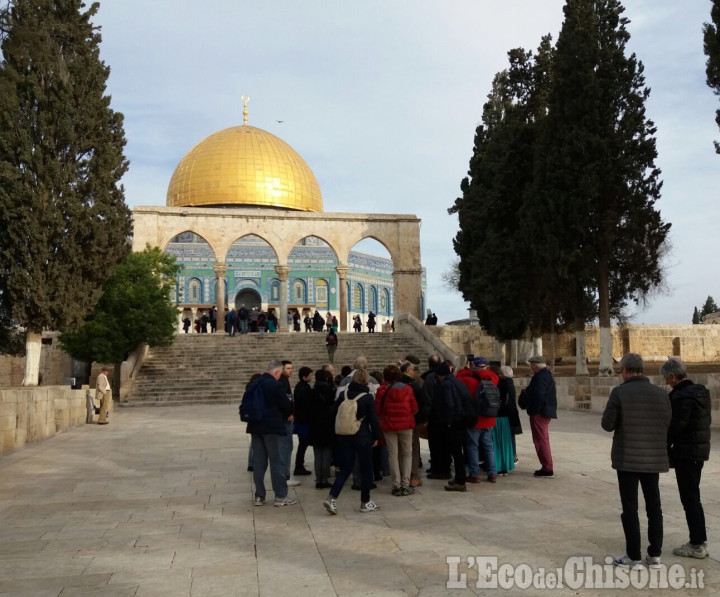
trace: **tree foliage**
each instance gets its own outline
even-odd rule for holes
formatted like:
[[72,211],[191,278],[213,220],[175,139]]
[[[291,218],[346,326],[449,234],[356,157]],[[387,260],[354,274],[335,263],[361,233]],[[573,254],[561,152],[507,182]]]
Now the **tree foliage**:
[[708,296],[699,313],[700,319],[702,321],[704,317],[710,314],[720,311],[720,308],[716,304],[712,296]]
[[623,8],[617,0],[567,0],[565,20],[554,50],[546,37],[535,57],[521,50],[510,51],[510,69],[496,75],[476,138],[469,175],[461,184],[463,195],[450,211],[458,212],[460,228],[453,245],[460,258],[460,290],[477,310],[483,326],[499,338],[519,335],[527,326],[548,330],[560,322],[589,320],[599,315],[600,325],[609,328],[611,317],[620,317],[629,300],[642,301],[663,281],[661,264],[670,225],[663,222],[655,206],[661,191],[660,171],[656,167],[655,125],[644,114],[649,91],[645,86],[642,63],[625,49],[629,38]]
[[[720,0],[712,0],[711,17],[711,22],[704,25],[704,51],[707,57],[706,67],[707,83],[714,91],[715,95],[720,95]],[[720,108],[716,112],[715,122],[720,128]],[[720,154],[720,143],[714,142],[716,153]]]
[[66,351],[77,359],[89,362],[95,361],[117,363],[127,359],[128,355],[142,344],[153,346],[165,346],[172,343],[177,323],[177,311],[170,298],[179,267],[175,262],[175,258],[156,248],[147,247],[144,251],[129,254],[113,271],[102,290],[102,296],[94,309],[78,329],[60,334],[60,341]]
[[454,240],[454,248],[460,259],[458,288],[477,312],[482,326],[490,333],[502,339],[518,337],[531,325],[542,326],[542,300],[537,300],[537,294],[543,282],[542,272],[534,269],[530,259],[535,241],[518,226],[518,218],[533,182],[534,145],[540,124],[544,118],[549,66],[552,51],[550,38],[546,36],[535,54],[520,48],[508,51],[509,67],[496,75],[483,110],[482,123],[477,129],[468,175],[461,183],[462,195],[448,212],[458,214],[460,228]]
[[130,251],[126,240],[131,233],[131,217],[120,181],[128,166],[122,152],[125,144],[122,115],[110,109],[110,98],[105,92],[109,69],[99,58],[100,34],[90,21],[99,8],[95,3],[86,11],[81,0],[13,0],[0,14],[3,31],[0,71],[0,250],[0,297],[10,318],[35,333],[47,329],[66,330],[81,322],[97,302],[111,268]]
[[11,320],[7,307],[1,299],[0,301],[0,355],[17,356],[24,356],[25,350],[25,332]]
[[694,310],[692,318],[692,323],[693,325],[700,324],[701,320],[699,312],[697,307],[695,307]]

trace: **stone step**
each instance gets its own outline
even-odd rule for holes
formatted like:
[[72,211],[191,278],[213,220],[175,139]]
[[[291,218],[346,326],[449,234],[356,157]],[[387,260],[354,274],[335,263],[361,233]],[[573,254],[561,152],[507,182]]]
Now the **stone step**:
[[[274,359],[290,359],[296,366],[291,385],[297,384],[297,371],[302,365],[317,369],[328,361],[323,334],[277,333],[259,340],[256,334],[240,335],[231,338],[225,334],[179,334],[172,346],[151,349],[139,373],[128,401],[122,406],[158,406],[186,404],[238,403],[251,374],[264,371],[268,362]],[[340,345],[335,356],[336,374],[343,364],[350,364],[360,355],[367,356],[371,370],[381,370],[388,364],[409,353],[415,354],[423,361],[428,356],[408,335],[389,333],[364,334],[340,333]]]

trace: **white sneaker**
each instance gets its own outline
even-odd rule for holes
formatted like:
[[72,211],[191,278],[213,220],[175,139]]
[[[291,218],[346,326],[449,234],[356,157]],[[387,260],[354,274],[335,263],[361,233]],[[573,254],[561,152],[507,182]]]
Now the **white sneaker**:
[[647,564],[649,568],[659,568],[661,565],[661,561],[660,556],[651,556],[646,553],[644,560],[646,565]]
[[371,500],[365,503],[361,503],[360,512],[366,513],[368,512],[372,512],[380,509],[380,506],[375,503]]
[[337,515],[337,504],[336,499],[329,496],[327,499],[322,502],[325,508],[330,514]]
[[293,479],[291,479],[286,481],[288,487],[293,487],[301,485],[301,482],[297,480]]
[[622,556],[614,558],[614,565],[621,568],[626,568],[632,570],[638,570],[643,568],[642,561],[633,560],[627,555]]
[[262,506],[265,504],[266,500],[266,498],[258,496],[256,496],[254,500],[254,506]]
[[284,498],[275,498],[273,504],[275,507],[279,507],[295,505],[297,502],[297,500],[287,496]]

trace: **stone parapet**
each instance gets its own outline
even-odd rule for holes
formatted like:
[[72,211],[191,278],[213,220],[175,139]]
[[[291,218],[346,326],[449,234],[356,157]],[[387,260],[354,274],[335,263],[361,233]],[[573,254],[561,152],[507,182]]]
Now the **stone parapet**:
[[[558,404],[558,410],[585,410],[598,413],[602,413],[612,390],[622,382],[619,376],[610,377],[579,376],[555,378]],[[712,404],[712,426],[720,429],[720,373],[694,373],[691,378],[693,382],[705,385],[710,392]],[[527,377],[519,377],[514,379],[517,394],[528,385],[531,378]],[[648,376],[652,383],[668,391],[669,387],[665,383],[663,377],[658,376]]]
[[[641,354],[647,361],[660,361],[669,356],[676,356],[689,363],[714,362],[720,360],[720,325],[634,325],[612,326],[613,348],[613,357],[618,359],[627,352],[635,352]],[[427,326],[431,331],[454,351],[460,354],[478,354],[499,360],[500,354],[493,338],[487,335],[480,326]],[[575,333],[563,333],[556,336],[555,357],[574,363],[575,351]],[[586,326],[586,354],[588,359],[598,361],[600,354],[599,330],[597,326]],[[550,334],[543,336],[544,355],[548,356],[551,343]],[[528,341],[521,341],[519,347],[520,361],[528,351]]]
[[85,390],[72,390],[72,389],[59,386],[0,389],[0,455],[22,447],[26,444],[42,440],[73,427],[85,424],[86,416]]

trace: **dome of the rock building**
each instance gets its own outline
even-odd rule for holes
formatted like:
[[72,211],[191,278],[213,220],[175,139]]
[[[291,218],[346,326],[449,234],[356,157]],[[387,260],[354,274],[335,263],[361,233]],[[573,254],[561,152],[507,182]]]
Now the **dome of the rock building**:
[[166,205],[179,207],[248,205],[318,212],[323,211],[322,197],[318,183],[312,171],[300,155],[281,139],[264,130],[246,125],[242,125],[225,129],[211,135],[201,141],[187,153],[175,169],[168,188]]

